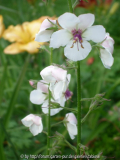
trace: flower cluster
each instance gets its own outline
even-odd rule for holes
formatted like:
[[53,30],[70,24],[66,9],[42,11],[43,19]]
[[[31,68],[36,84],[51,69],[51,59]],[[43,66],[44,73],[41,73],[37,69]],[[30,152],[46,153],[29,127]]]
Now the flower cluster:
[[[40,73],[41,76],[43,80],[38,81],[36,89],[31,92],[30,95],[30,100],[33,104],[42,105],[41,107],[44,114],[48,114],[49,108],[50,106],[50,115],[52,116],[56,114],[62,110],[65,105],[65,102],[72,97],[72,93],[68,88],[70,81],[71,75],[66,73],[68,72],[67,71],[63,69],[56,66],[51,65],[43,69]],[[26,124],[29,119],[25,118],[22,121],[25,126],[29,127],[32,125],[26,125]],[[49,90],[51,93],[51,104],[49,107]],[[71,133],[70,135],[72,135],[71,130],[70,127],[71,129],[72,123],[71,125],[67,125],[67,128],[69,128],[69,133]],[[54,104],[59,104],[59,108],[55,108]],[[38,130],[34,133],[40,133],[39,131],[39,127],[37,128],[36,126],[36,130]],[[30,116],[30,120],[31,122],[31,117],[32,117],[33,121],[35,117],[36,120],[36,116],[35,116]],[[32,85],[35,83],[31,81],[30,80],[30,84]],[[34,136],[35,135],[32,130],[30,129]],[[70,119],[67,120],[70,121]],[[28,123],[32,124],[30,122]],[[75,135],[74,132],[73,135]],[[72,137],[74,136],[70,136]]]
[[[109,33],[106,33],[105,28],[101,25],[93,25],[95,18],[93,14],[83,14],[77,17],[77,16],[71,13],[65,13],[59,17],[58,20],[44,19],[41,25],[39,32],[36,34],[35,41],[42,43],[46,42],[50,42],[50,48],[59,48],[60,46],[64,47],[64,54],[68,59],[76,62],[85,59],[92,50],[92,46],[91,41],[95,44],[93,46],[99,47],[100,52],[100,57],[104,67],[109,69],[112,65],[114,60],[112,55],[114,47],[114,41],[109,35]],[[64,107],[67,100],[71,98],[72,92],[68,88],[70,82],[71,76],[70,74],[67,74],[67,71],[61,68],[56,66],[50,65],[42,70],[40,73],[42,80],[38,81],[36,87],[30,94],[30,101],[34,104],[41,105],[42,111],[45,114],[50,114],[52,116],[56,114],[61,111]],[[41,118],[37,116],[30,114],[21,121],[25,126],[30,127],[30,130],[33,135],[37,135],[38,133],[42,132],[43,128]],[[70,136],[73,140],[77,134],[77,119],[73,113],[67,113],[64,120],[64,126],[65,124]],[[30,85],[34,86],[34,81],[30,81]]]

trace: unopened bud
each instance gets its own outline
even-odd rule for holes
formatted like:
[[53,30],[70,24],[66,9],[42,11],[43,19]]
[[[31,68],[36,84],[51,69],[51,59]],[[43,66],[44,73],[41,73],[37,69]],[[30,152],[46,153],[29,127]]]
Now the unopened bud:
[[37,83],[40,81],[34,80],[29,80],[29,83],[33,88],[37,88]]

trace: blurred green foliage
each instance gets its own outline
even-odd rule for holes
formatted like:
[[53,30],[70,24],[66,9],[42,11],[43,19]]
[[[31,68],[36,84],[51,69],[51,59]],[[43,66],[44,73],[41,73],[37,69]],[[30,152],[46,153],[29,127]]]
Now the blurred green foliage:
[[[82,130],[82,144],[88,146],[89,150],[88,149],[89,154],[96,155],[103,151],[102,155],[109,157],[116,157],[113,159],[118,160],[120,156],[120,85],[120,55],[119,57],[120,49],[120,15],[120,4],[118,9],[112,14],[110,14],[110,10],[116,2],[120,3],[120,2],[115,0],[114,0],[106,11],[105,8],[98,5],[91,9],[87,8],[87,9],[79,7],[75,9],[75,14],[77,15],[91,12],[95,14],[96,19],[95,24],[102,24],[115,40],[115,49],[113,54],[114,58],[114,64],[111,69],[112,70],[105,69],[99,57],[99,52],[95,47],[93,50],[85,60],[81,61],[82,98],[89,98],[96,95],[94,94],[106,92],[106,97],[112,100],[109,102],[104,102],[99,108],[89,115],[88,119],[83,123]],[[41,107],[33,104],[30,102],[29,97],[30,93],[33,89],[28,82],[29,79],[35,79],[40,80],[41,78],[39,72],[45,67],[49,65],[49,54],[43,51],[35,55],[31,55],[29,59],[29,63],[23,76],[20,82],[18,76],[20,75],[23,66],[29,53],[23,53],[16,55],[5,55],[3,49],[10,43],[1,38],[0,41],[0,116],[5,122],[5,117],[10,103],[13,107],[12,116],[9,121],[5,134],[5,139],[3,143],[5,155],[8,160],[17,159],[15,152],[19,156],[22,154],[46,154],[46,136],[42,133],[34,137],[32,135],[21,123],[21,119],[30,113],[41,114],[43,117],[44,130],[47,131],[46,116],[42,114]],[[11,24],[15,25],[20,24],[25,21],[31,21],[45,15],[58,17],[65,12],[69,12],[67,1],[63,0],[49,0],[48,6],[41,0],[34,0],[32,4],[29,0],[0,0],[0,14],[3,15],[4,21],[6,28]],[[70,84],[70,89],[74,94],[71,101],[67,102],[66,105],[72,108],[76,108],[76,79],[74,70],[67,71],[73,75]],[[53,56],[53,62],[60,65],[65,63],[65,59],[62,48],[54,50]],[[52,136],[57,131],[61,133],[74,145],[76,145],[76,139],[72,141],[69,137],[64,126],[61,123],[60,126],[54,127],[52,129]],[[70,154],[74,155],[74,152],[63,142],[58,141],[57,145],[60,145],[60,150],[64,156]],[[64,110],[51,118],[51,123],[59,122],[64,117],[68,110]],[[89,108],[90,102],[88,101],[82,103],[82,117],[84,117]],[[94,62],[90,65],[88,65],[88,60],[92,57],[94,57]],[[54,142],[55,141],[52,137],[50,141]],[[13,97],[16,96],[16,99]]]

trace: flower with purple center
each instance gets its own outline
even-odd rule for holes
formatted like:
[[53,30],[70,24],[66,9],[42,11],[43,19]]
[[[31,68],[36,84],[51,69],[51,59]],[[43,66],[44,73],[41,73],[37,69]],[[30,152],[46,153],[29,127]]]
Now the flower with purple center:
[[77,61],[85,59],[90,52],[92,48],[90,43],[88,41],[92,40],[93,42],[97,43],[102,42],[105,38],[105,29],[103,26],[99,25],[92,26],[95,18],[93,14],[87,13],[89,14],[83,14],[77,17],[77,16],[71,13],[65,13],[59,17],[58,20],[59,25],[63,28],[62,29],[57,31],[52,34],[50,41],[50,47],[54,48],[58,48],[61,46],[65,46],[64,51],[65,56],[69,59],[73,61]]

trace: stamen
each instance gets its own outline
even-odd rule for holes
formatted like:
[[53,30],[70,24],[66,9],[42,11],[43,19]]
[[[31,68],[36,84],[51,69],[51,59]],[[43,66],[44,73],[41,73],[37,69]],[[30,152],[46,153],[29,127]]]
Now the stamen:
[[77,47],[77,48],[79,52],[79,44],[78,44],[79,42],[81,44],[81,48],[84,48],[82,44],[83,40],[82,39],[82,35],[81,37],[82,33],[82,32],[79,28],[78,30],[74,29],[72,31],[73,36],[73,40],[74,40],[72,45],[71,47],[72,49],[74,47],[74,43],[77,43]]

